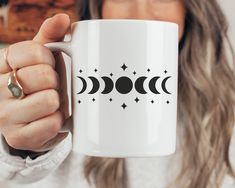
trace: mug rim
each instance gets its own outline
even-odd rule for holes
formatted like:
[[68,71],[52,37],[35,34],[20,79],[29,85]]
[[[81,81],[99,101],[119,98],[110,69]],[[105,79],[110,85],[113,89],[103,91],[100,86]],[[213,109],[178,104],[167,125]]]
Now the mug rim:
[[112,21],[117,22],[130,22],[134,23],[143,22],[148,23],[163,24],[170,25],[174,26],[179,27],[179,25],[177,23],[168,21],[154,20],[138,19],[92,19],[88,20],[83,20],[75,22],[74,21],[71,25],[71,29],[72,28],[79,24],[83,23],[100,22],[114,22]]

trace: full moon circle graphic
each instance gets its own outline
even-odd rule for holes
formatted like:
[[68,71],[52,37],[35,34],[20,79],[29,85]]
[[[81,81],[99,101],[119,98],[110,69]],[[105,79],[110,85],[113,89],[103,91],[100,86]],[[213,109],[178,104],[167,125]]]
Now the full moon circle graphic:
[[115,86],[117,91],[122,94],[126,94],[130,92],[132,90],[133,86],[132,80],[130,78],[126,77],[121,77],[116,81]]

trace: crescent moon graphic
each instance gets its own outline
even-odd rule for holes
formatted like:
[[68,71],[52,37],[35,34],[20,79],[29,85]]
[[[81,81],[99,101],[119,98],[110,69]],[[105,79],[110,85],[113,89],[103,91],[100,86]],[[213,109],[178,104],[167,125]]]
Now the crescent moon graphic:
[[136,91],[140,93],[141,94],[146,94],[147,93],[144,89],[144,81],[148,78],[143,76],[141,77],[139,77],[135,82],[135,87]]
[[113,90],[114,84],[111,78],[104,76],[102,77],[100,77],[104,80],[105,84],[105,87],[104,90],[100,93],[104,94],[108,94],[109,93]]
[[160,94],[158,90],[156,88],[156,84],[157,80],[161,77],[157,76],[155,77],[154,77],[150,80],[149,85],[149,89],[155,94]]
[[87,84],[84,78],[83,78],[79,76],[77,76],[80,80],[81,78],[81,80],[83,84],[82,90],[76,94],[81,94],[82,93],[86,90],[87,86]]
[[166,83],[169,78],[171,78],[171,76],[167,77],[162,81],[162,88],[165,93],[170,94],[171,94],[166,88]]
[[97,78],[91,76],[87,77],[90,78],[93,84],[93,88],[92,89],[88,94],[93,94],[97,92],[99,90],[100,84]]

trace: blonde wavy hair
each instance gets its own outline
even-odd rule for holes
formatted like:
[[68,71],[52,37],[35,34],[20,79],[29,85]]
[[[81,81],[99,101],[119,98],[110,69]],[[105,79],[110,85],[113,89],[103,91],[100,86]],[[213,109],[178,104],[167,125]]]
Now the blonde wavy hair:
[[[228,50],[233,57],[235,56],[227,35],[228,25],[224,15],[216,0],[185,0],[185,5],[187,12],[185,22],[185,29],[183,37],[180,43],[179,61],[178,108],[178,131],[183,131],[183,136],[180,143],[183,150],[183,155],[181,171],[172,182],[170,182],[168,187],[193,188],[219,188],[225,175],[228,174],[235,178],[235,174],[232,168],[229,158],[229,147],[234,127],[235,79],[233,69],[234,57],[230,65],[228,58]],[[86,157],[84,161],[84,175],[89,183],[94,183],[97,188],[127,188],[128,177],[125,159],[113,158]],[[102,0],[80,0],[79,5],[80,20],[101,18]]]

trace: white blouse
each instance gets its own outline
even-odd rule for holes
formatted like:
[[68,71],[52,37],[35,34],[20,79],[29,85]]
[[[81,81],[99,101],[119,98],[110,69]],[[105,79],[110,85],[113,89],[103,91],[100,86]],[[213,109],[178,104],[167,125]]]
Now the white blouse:
[[[57,188],[92,188],[94,187],[89,185],[83,175],[82,166],[84,155],[72,151],[72,136],[70,132],[67,138],[60,143],[52,150],[45,154],[40,156],[34,160],[29,158],[23,159],[20,157],[10,155],[8,148],[3,139],[1,139],[0,146],[0,180],[4,181],[4,188],[40,188],[44,187]],[[128,183],[130,188],[164,188],[176,175],[180,168],[180,150],[178,145],[175,154],[163,157],[135,158],[127,158]],[[235,188],[235,181],[228,175],[226,175],[223,182],[222,188]],[[235,141],[234,135],[230,147],[230,158],[232,161],[232,165],[235,166]]]

